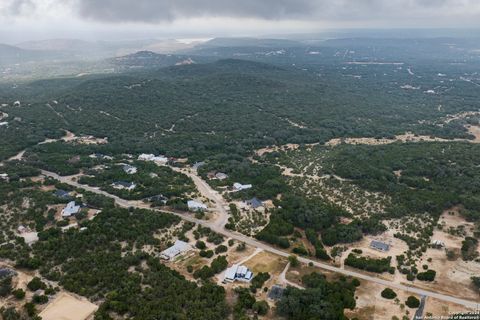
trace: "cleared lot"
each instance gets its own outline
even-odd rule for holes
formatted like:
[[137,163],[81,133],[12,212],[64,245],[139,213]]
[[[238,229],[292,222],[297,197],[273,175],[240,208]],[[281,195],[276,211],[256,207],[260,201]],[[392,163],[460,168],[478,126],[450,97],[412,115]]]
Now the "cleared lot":
[[62,293],[53,301],[40,313],[40,317],[44,320],[85,320],[95,312],[98,308],[98,306],[92,303],[87,300],[81,299],[76,298],[71,295],[64,293]]

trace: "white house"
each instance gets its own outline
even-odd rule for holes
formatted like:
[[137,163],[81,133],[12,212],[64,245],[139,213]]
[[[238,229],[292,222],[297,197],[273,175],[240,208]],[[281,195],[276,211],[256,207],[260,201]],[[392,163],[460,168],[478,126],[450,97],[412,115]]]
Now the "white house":
[[226,282],[233,282],[237,280],[240,281],[246,282],[250,282],[253,277],[253,273],[245,266],[236,264],[238,265],[234,265],[226,270],[224,280]]
[[233,184],[233,189],[236,191],[240,191],[252,188],[252,185],[250,184],[241,184],[237,182]]
[[436,247],[445,247],[445,243],[443,241],[439,240],[433,240],[431,244]]
[[3,180],[8,181],[9,179],[9,175],[6,173],[1,173],[0,176],[0,180]]
[[192,250],[192,248],[189,244],[185,242],[180,240],[176,240],[173,246],[170,247],[160,253],[160,257],[163,259],[167,260],[171,260],[177,256],[181,254],[185,253],[191,250]]
[[63,208],[61,213],[63,218],[64,217],[69,217],[76,214],[80,211],[80,205],[76,205],[75,201],[72,201],[68,203],[64,209]]
[[164,163],[168,162],[168,158],[162,155],[156,156],[153,154],[140,154],[138,158],[138,160],[145,161],[160,162]]
[[223,180],[228,178],[228,175],[224,173],[221,172],[217,172],[215,175],[215,177],[219,180]]
[[193,200],[189,200],[187,203],[189,210],[195,211],[206,210],[207,208],[208,207],[204,204],[200,202]]
[[111,186],[116,189],[122,190],[125,189],[129,191],[135,189],[136,185],[135,183],[128,182],[122,181],[119,181],[112,183]]
[[134,166],[127,164],[123,166],[123,170],[128,174],[133,174],[137,173],[138,169]]

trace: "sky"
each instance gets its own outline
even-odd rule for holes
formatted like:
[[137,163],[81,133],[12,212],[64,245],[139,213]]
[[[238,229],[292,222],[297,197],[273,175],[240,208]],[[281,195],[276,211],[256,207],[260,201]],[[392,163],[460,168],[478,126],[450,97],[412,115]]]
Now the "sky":
[[75,38],[87,40],[116,40],[158,38],[200,38],[222,36],[260,36],[270,34],[317,33],[328,29],[397,28],[480,28],[480,0],[0,0],[0,42],[13,44],[24,41],[57,38]]

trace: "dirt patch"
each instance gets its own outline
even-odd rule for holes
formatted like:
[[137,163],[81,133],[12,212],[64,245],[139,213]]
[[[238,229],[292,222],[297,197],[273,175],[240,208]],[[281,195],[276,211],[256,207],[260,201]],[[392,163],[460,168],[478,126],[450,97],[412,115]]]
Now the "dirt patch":
[[356,308],[353,310],[345,310],[345,314],[350,318],[357,318],[361,320],[392,319],[393,315],[401,319],[404,314],[410,319],[417,309],[410,309],[404,306],[405,299],[412,294],[398,290],[394,290],[397,294],[397,299],[389,300],[381,297],[381,292],[386,288],[380,285],[370,282],[362,281],[360,287],[358,287],[355,293],[356,303]]
[[287,263],[286,259],[277,255],[267,252],[260,252],[244,263],[244,265],[248,267],[255,274],[262,272],[267,272],[271,274],[280,274],[285,267]]
[[471,142],[478,143],[480,143],[480,126],[473,126],[469,125],[465,127],[467,128],[469,133],[475,137],[475,139],[473,140],[471,140]]
[[91,316],[99,307],[85,299],[78,298],[66,293],[62,293],[54,299],[39,315],[44,320],[84,320]]
[[336,146],[342,143],[356,145],[381,145],[390,144],[396,142],[448,142],[457,141],[468,142],[472,142],[472,140],[464,139],[446,139],[435,137],[420,135],[416,135],[410,132],[400,135],[396,135],[394,139],[380,138],[381,139],[373,138],[338,138],[332,139],[325,144],[327,146]]

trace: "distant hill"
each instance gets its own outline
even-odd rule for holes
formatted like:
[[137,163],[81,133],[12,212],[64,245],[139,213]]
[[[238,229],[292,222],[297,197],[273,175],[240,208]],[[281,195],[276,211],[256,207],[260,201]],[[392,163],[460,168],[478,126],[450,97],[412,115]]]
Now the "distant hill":
[[181,49],[186,49],[191,48],[193,44],[190,45],[181,43],[173,39],[162,40],[152,39],[129,40],[123,41],[87,41],[76,39],[49,39],[45,40],[24,42],[17,44],[17,47],[28,50],[55,51],[66,52],[75,57],[86,59],[103,58],[122,56],[134,53],[140,51],[150,51],[158,53],[171,53]]
[[303,46],[301,43],[296,41],[283,39],[270,39],[248,38],[215,38],[211,40],[200,44],[196,46],[197,50],[199,48],[225,47],[262,47],[264,48],[269,47],[273,48],[288,47],[294,47]]
[[47,59],[52,55],[39,51],[31,50],[27,50],[14,46],[4,44],[0,44],[0,65],[6,65],[10,64],[23,63],[33,61],[41,61]]
[[84,50],[94,45],[94,43],[76,39],[46,39],[48,40],[30,41],[24,42],[17,44],[18,47],[23,49],[30,50],[53,51],[75,51]]
[[116,66],[119,71],[126,69],[160,68],[165,67],[173,66],[188,65],[207,62],[213,60],[203,57],[196,57],[188,55],[160,54],[150,51],[140,51],[135,53],[119,57],[109,59],[108,61],[115,66]]

